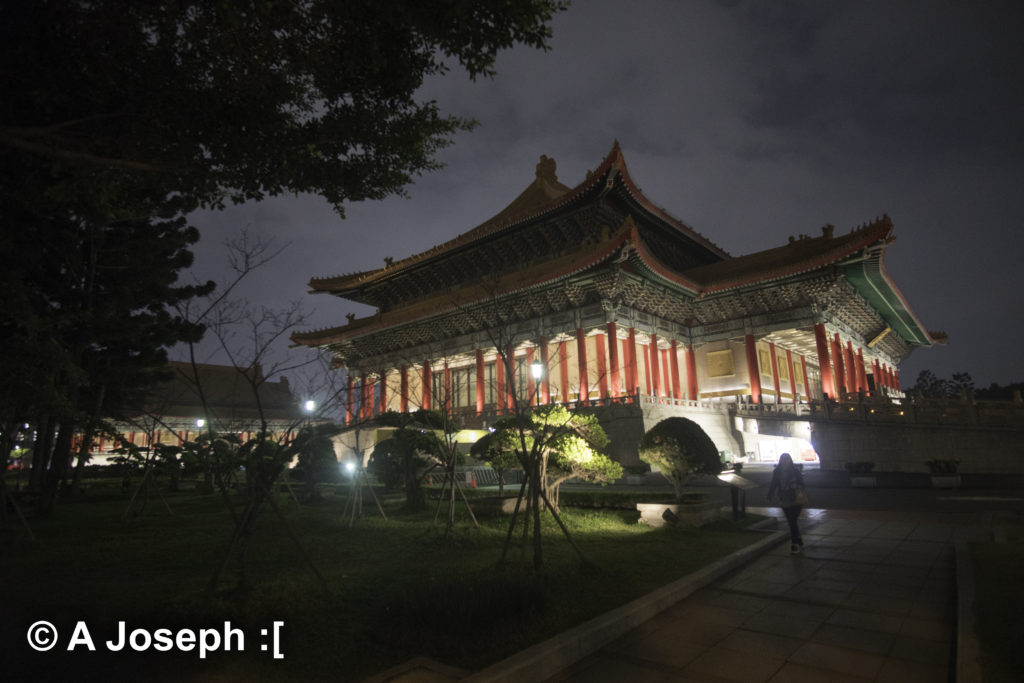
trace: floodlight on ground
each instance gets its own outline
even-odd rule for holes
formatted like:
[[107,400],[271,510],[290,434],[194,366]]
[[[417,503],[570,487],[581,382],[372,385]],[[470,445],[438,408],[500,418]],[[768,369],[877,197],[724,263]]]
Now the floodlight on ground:
[[352,461],[347,461],[344,465],[345,470],[349,473],[351,473],[355,471],[355,463]]

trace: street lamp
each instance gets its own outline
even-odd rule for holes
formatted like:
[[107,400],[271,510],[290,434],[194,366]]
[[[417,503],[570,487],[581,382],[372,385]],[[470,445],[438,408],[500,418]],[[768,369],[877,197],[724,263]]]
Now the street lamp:
[[203,428],[205,424],[205,420],[202,418],[198,418],[195,423],[197,428],[201,429]]
[[532,376],[536,381],[542,378],[544,369],[544,365],[538,360],[534,360],[530,365],[531,372]]
[[316,402],[311,399],[306,401],[304,405],[305,409],[308,413],[313,413],[316,408]]

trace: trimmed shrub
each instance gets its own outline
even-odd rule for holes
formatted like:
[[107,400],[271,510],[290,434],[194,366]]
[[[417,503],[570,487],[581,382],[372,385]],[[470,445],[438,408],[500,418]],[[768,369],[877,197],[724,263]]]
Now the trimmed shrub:
[[673,417],[661,421],[645,434],[639,445],[639,455],[641,460],[659,469],[673,483],[677,501],[683,497],[683,487],[695,474],[719,474],[723,468],[717,447],[710,438],[698,424],[685,418]]

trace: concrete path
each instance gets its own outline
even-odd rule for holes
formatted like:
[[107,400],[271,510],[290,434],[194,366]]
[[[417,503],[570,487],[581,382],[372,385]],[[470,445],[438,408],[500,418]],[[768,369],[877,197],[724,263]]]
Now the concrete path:
[[[702,682],[875,681],[950,681],[954,659],[956,622],[954,542],[991,539],[990,516],[980,513],[935,513],[809,510],[801,518],[805,547],[804,554],[791,557],[787,541],[743,568],[725,576],[554,677],[552,683],[688,681]],[[762,514],[777,515],[777,508],[750,510]]]

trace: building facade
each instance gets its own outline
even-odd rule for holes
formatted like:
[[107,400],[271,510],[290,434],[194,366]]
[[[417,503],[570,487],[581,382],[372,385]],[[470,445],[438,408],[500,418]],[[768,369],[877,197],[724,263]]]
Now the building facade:
[[557,181],[554,161],[542,156],[532,183],[496,217],[430,250],[365,272],[310,280],[311,290],[374,306],[377,313],[334,328],[294,334],[295,343],[329,349],[348,373],[348,424],[388,411],[442,408],[474,427],[524,404],[572,403],[584,408],[639,401],[690,406],[709,402],[786,403],[901,395],[898,365],[913,349],[944,342],[944,335],[928,332],[914,315],[884,268],[884,252],[892,242],[893,225],[886,216],[840,235],[829,225],[817,235],[792,236],[780,247],[735,258],[646,198],[631,178],[617,141],[608,156],[580,184],[570,188]]

